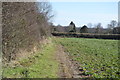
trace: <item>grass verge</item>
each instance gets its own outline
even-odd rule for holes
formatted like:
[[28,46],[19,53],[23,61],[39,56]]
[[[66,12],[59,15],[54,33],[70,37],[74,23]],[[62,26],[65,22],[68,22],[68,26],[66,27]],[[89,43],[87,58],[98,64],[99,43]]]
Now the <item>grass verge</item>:
[[39,51],[36,53],[34,54],[36,55],[26,58],[28,59],[24,59],[18,62],[21,64],[18,66],[11,67],[7,66],[3,68],[3,77],[6,78],[56,78],[59,76],[57,75],[58,69],[58,63],[55,59],[55,45],[51,42],[49,43],[48,43],[42,47],[41,51]]

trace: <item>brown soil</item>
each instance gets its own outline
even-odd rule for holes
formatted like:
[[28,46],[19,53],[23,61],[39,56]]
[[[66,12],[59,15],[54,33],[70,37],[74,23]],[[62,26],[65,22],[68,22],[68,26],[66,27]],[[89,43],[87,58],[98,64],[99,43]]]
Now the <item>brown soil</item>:
[[64,48],[60,45],[58,46],[57,44],[56,48],[57,47],[56,57],[59,62],[59,73],[58,74],[60,78],[90,78],[90,75],[86,75],[83,73],[84,71],[80,66],[80,64],[76,61],[75,61],[71,58],[70,57],[68,53],[64,52]]

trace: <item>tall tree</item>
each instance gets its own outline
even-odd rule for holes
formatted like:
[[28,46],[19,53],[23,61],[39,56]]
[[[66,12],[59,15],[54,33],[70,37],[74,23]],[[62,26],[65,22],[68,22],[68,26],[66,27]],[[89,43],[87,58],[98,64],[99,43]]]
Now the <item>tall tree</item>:
[[112,26],[113,25],[109,24],[107,26],[107,32],[105,33],[109,33],[107,34],[112,33]]
[[103,28],[101,23],[99,23],[95,26],[96,30],[95,33],[101,33],[103,31],[101,29]]
[[110,22],[111,23],[107,25],[107,31],[108,35],[110,33],[112,33],[110,34],[115,33],[116,30],[113,31],[113,29],[119,25],[117,22],[118,21],[113,20]]
[[92,27],[92,23],[88,23],[87,25],[89,29],[90,28]]
[[50,3],[48,2],[40,2],[36,3],[38,6],[38,11],[45,16],[46,19],[49,20],[54,16],[52,13],[52,7]]
[[117,27],[120,27],[120,22],[118,22]]
[[109,23],[111,24],[111,29],[112,29],[117,26],[117,21],[113,20]]

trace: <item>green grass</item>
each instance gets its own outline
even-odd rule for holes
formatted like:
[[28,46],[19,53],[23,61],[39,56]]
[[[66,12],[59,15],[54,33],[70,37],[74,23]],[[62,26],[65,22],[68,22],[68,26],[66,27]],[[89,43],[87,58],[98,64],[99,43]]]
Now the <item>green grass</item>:
[[53,42],[49,43],[43,46],[41,51],[40,51],[33,56],[30,57],[26,59],[24,59],[18,62],[22,65],[21,66],[11,67],[7,67],[5,68],[4,66],[3,71],[4,69],[3,73],[3,77],[12,78],[56,78],[58,77],[57,72],[58,74],[58,63],[55,59],[55,49],[56,49],[54,44],[52,43]]
[[120,74],[119,70],[118,59],[119,61],[118,56],[118,40],[113,40],[97,39],[93,39],[77,38],[56,38],[53,40],[57,43],[55,44],[60,44],[65,47],[66,52],[69,52],[70,53],[70,57],[71,55],[75,61],[76,60],[80,62],[81,66],[85,71],[84,73],[86,74],[90,74],[94,77],[97,78],[117,78],[119,77],[120,79],[120,75],[117,74]]

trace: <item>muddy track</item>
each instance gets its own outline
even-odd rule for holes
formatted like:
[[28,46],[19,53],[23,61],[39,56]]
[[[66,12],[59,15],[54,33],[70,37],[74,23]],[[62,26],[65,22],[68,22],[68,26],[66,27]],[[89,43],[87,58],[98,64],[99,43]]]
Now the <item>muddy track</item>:
[[73,59],[71,59],[68,53],[64,52],[64,48],[60,45],[58,46],[57,44],[56,48],[57,47],[56,57],[60,64],[59,67],[59,73],[58,74],[60,78],[90,78],[90,75],[86,75],[83,73],[84,71],[80,66],[80,65],[77,61],[73,61]]

